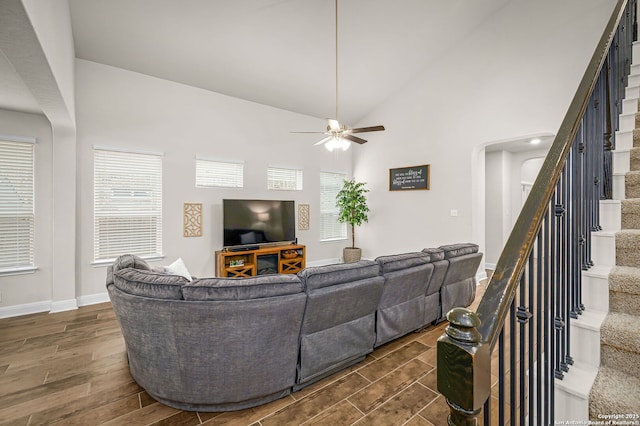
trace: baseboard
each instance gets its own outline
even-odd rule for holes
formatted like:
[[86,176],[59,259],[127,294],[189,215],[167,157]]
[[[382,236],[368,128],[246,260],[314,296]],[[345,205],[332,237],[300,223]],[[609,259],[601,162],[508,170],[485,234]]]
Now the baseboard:
[[70,299],[66,300],[60,301],[55,301],[51,302],[50,308],[50,313],[54,313],[67,311],[76,309],[78,308],[78,304],[76,299]]
[[107,292],[103,292],[105,293],[100,293],[91,295],[81,296],[77,298],[78,306],[84,306],[102,303],[111,302]]
[[50,300],[5,307],[0,308],[0,319],[5,318],[20,316],[44,312],[54,313],[67,311],[76,309],[81,306],[110,302],[107,292],[90,295],[81,296],[76,299],[72,299],[54,302]]
[[485,263],[484,267],[485,271],[487,269],[491,270],[495,270],[496,266],[496,264],[494,263],[487,263],[489,262]]
[[6,307],[0,308],[0,318],[6,318],[19,316],[37,313],[50,311],[51,307],[51,301],[42,301],[40,302],[36,302]]

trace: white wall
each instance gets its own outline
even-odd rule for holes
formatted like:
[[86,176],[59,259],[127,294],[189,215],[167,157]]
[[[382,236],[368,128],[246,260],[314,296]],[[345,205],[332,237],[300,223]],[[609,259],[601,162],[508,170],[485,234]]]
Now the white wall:
[[546,156],[547,151],[543,150],[538,150],[525,153],[519,153],[514,155],[513,162],[514,163],[510,179],[513,183],[510,189],[512,192],[511,196],[512,200],[512,218],[511,229],[523,207],[523,193],[522,183],[532,184],[535,181]]
[[487,152],[485,167],[485,192],[486,196],[485,225],[485,262],[491,264],[495,265],[502,250],[505,241],[505,237],[510,229],[511,221],[511,189],[509,185],[511,174],[511,153],[507,151]]
[[[194,276],[212,276],[214,272],[214,251],[222,248],[222,198],[290,199],[311,205],[310,231],[297,231],[299,243],[307,245],[307,262],[339,258],[344,241],[319,243],[319,171],[324,170],[352,173],[352,151],[330,153],[322,147],[313,146],[314,136],[290,134],[290,131],[322,129],[327,123],[321,120],[229,97],[188,86],[84,60],[76,60],[76,84],[80,231],[79,244],[79,294],[85,296],[104,292],[105,267],[93,267],[93,150],[94,145],[163,152],[163,247],[166,258],[156,264],[168,264],[181,256]],[[244,160],[245,176],[243,189],[195,188],[195,155],[215,158]],[[304,171],[304,191],[267,191],[266,172],[268,165],[301,167]],[[182,237],[182,210],[184,201],[203,203],[203,237]]]
[[4,110],[0,110],[0,133],[13,136],[31,137],[36,139],[34,155],[35,179],[34,183],[35,191],[35,247],[34,258],[37,271],[29,274],[0,276],[0,290],[1,294],[0,309],[10,306],[50,301],[52,297],[52,201],[52,129],[47,119],[41,115],[29,114]]
[[546,156],[547,150],[533,150],[513,153],[505,150],[486,153],[485,186],[486,205],[485,214],[485,262],[491,266],[495,265],[509,236],[522,207],[522,181],[533,183]]
[[[484,206],[471,200],[485,199],[472,192],[485,178],[481,168],[475,165],[480,147],[485,141],[510,139],[515,136],[553,131],[559,126],[613,6],[613,0],[571,0],[560,2],[549,0],[530,2],[519,0],[510,3],[487,21],[465,41],[436,61],[406,87],[370,114],[359,124],[382,123],[388,129],[376,141],[359,148],[354,160],[354,176],[369,183],[371,217],[358,234],[365,257],[475,239],[484,250],[481,231],[473,228],[484,226],[484,221],[473,218],[483,214]],[[388,168],[431,163],[431,191],[388,192]],[[450,209],[457,209],[458,217],[450,216]]]

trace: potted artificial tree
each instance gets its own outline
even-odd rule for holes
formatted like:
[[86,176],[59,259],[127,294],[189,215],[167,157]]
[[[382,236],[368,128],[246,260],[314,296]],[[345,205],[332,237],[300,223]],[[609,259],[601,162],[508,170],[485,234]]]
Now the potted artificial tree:
[[354,179],[344,181],[343,187],[338,193],[336,197],[336,205],[339,209],[338,221],[342,223],[347,223],[351,225],[352,235],[352,246],[343,248],[343,258],[345,263],[354,262],[360,260],[361,256],[361,249],[355,247],[355,225],[359,226],[364,222],[368,222],[368,216],[369,208],[368,208],[365,195],[369,190],[364,187],[366,183],[360,182],[356,182]]

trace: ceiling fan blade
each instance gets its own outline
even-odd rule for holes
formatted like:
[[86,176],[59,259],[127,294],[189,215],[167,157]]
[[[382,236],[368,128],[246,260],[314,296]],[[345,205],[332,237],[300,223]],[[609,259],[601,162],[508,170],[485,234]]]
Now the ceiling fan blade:
[[349,133],[359,133],[368,132],[379,131],[383,131],[385,130],[384,126],[380,125],[379,126],[375,126],[358,128],[351,129],[350,128]]
[[367,142],[367,140],[348,134],[343,134],[342,136],[343,138],[359,144],[363,144]]
[[314,146],[320,145],[327,142],[331,139],[333,138],[333,136],[329,136],[315,143]]
[[292,131],[288,133],[301,134],[324,134],[327,132],[311,131]]
[[340,130],[340,124],[337,120],[333,119],[328,119],[328,130]]

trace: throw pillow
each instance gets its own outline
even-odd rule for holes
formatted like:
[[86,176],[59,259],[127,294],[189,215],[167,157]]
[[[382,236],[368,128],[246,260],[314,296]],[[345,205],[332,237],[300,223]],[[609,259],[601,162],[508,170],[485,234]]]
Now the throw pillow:
[[169,265],[164,267],[164,273],[182,276],[188,280],[188,281],[192,281],[192,278],[183,261],[180,257],[176,261]]

